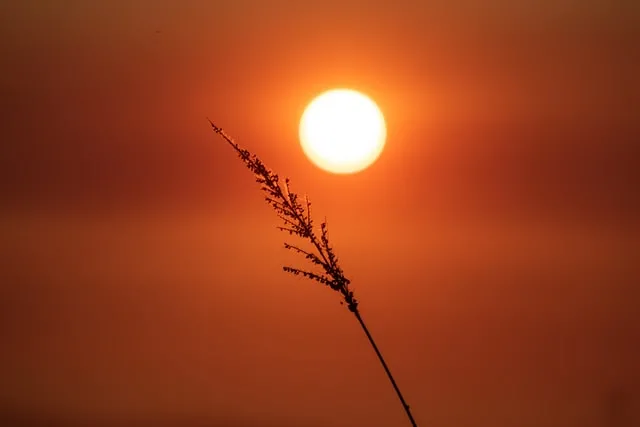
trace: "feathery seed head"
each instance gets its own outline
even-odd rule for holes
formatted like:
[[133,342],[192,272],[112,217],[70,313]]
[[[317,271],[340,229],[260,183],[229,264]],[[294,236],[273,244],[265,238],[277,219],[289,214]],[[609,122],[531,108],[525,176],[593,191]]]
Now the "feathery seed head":
[[328,227],[326,219],[320,224],[320,237],[318,238],[313,229],[313,221],[311,217],[311,203],[305,195],[303,205],[298,199],[298,195],[290,190],[290,178],[285,178],[282,184],[279,176],[266,166],[257,156],[242,148],[229,137],[224,131],[209,120],[213,130],[232,146],[246,166],[254,175],[256,181],[265,195],[265,200],[274,210],[283,223],[278,229],[306,240],[310,243],[313,249],[308,251],[285,242],[284,247],[302,255],[313,265],[317,267],[322,272],[316,272],[285,266],[283,270],[296,276],[300,275],[327,286],[341,294],[350,311],[356,312],[358,303],[349,287],[350,281],[345,277],[332,248],[329,243],[328,232]]

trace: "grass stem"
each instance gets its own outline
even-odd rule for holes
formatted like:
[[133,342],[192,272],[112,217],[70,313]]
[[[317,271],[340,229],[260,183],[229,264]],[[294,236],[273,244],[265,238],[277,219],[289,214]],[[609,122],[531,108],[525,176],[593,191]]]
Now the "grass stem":
[[365,324],[360,314],[358,309],[354,310],[354,314],[359,322],[382,365],[399,398],[406,413],[413,427],[418,427],[410,411],[410,406],[406,402],[399,388],[396,383],[394,378],[375,342],[373,338]]
[[364,322],[361,317],[358,308],[358,303],[350,287],[350,280],[346,278],[338,262],[338,258],[329,242],[327,220],[320,223],[319,231],[315,226],[311,216],[311,204],[308,199],[304,197],[304,204],[299,201],[298,195],[290,190],[288,177],[281,181],[279,176],[266,166],[257,156],[242,148],[236,143],[219,127],[209,121],[215,133],[221,136],[236,152],[247,168],[252,172],[257,183],[261,184],[261,189],[265,194],[265,200],[276,212],[279,218],[283,221],[283,225],[277,228],[293,236],[297,236],[311,244],[312,250],[305,250],[298,246],[285,242],[284,247],[303,256],[315,267],[315,271],[300,269],[296,267],[284,266],[282,270],[297,276],[302,276],[329,287],[340,294],[348,309],[355,315],[369,340],[394,388],[413,427],[417,427],[408,405],[404,399],[384,359]]

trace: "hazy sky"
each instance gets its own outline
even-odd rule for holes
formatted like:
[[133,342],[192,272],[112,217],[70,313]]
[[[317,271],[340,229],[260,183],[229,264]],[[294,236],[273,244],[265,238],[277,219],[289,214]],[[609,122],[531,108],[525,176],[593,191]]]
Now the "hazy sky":
[[[281,273],[282,263],[298,262],[285,252],[274,213],[263,203],[249,172],[208,126],[208,116],[312,198],[318,218],[327,216],[336,251],[361,303],[361,311],[421,426],[628,426],[640,424],[640,229],[639,174],[640,72],[640,8],[635,1],[321,1],[26,0],[0,3],[0,138],[0,252],[0,425],[238,426],[408,426],[394,393],[357,323],[332,291]],[[329,175],[306,160],[297,140],[297,123],[306,104],[322,90],[337,87],[359,89],[375,99],[387,118],[388,142],[375,165],[358,175]]]

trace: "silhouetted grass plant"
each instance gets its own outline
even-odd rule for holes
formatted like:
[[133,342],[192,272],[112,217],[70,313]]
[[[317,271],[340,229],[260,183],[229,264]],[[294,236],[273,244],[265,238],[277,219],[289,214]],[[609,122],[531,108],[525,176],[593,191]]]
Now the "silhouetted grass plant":
[[310,265],[315,271],[288,266],[283,267],[284,271],[297,276],[301,275],[328,287],[340,294],[347,307],[356,317],[370,342],[394,388],[412,425],[417,427],[410,410],[376,344],[363,321],[358,308],[358,302],[349,286],[351,282],[345,276],[338,263],[338,259],[329,242],[327,221],[321,222],[319,228],[315,226],[311,216],[311,204],[306,196],[302,199],[295,193],[290,190],[290,181],[288,177],[283,180],[263,163],[257,156],[242,148],[218,126],[209,121],[214,131],[224,139],[237,153],[246,166],[254,175],[257,182],[261,185],[261,189],[265,194],[265,200],[275,211],[282,222],[278,229],[305,240],[311,244],[312,250],[306,250],[292,244],[285,242],[284,247],[301,255],[309,261]]

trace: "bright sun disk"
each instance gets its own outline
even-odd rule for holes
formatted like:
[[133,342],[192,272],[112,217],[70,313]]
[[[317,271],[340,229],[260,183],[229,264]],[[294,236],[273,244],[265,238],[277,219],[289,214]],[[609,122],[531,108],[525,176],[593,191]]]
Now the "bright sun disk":
[[370,166],[380,155],[384,146],[386,137],[386,126],[382,113],[374,101],[361,93],[350,89],[334,89],[323,93],[315,98],[306,108],[301,118],[299,130],[301,143],[303,150],[310,160],[319,167],[329,172],[345,174],[358,172]]

